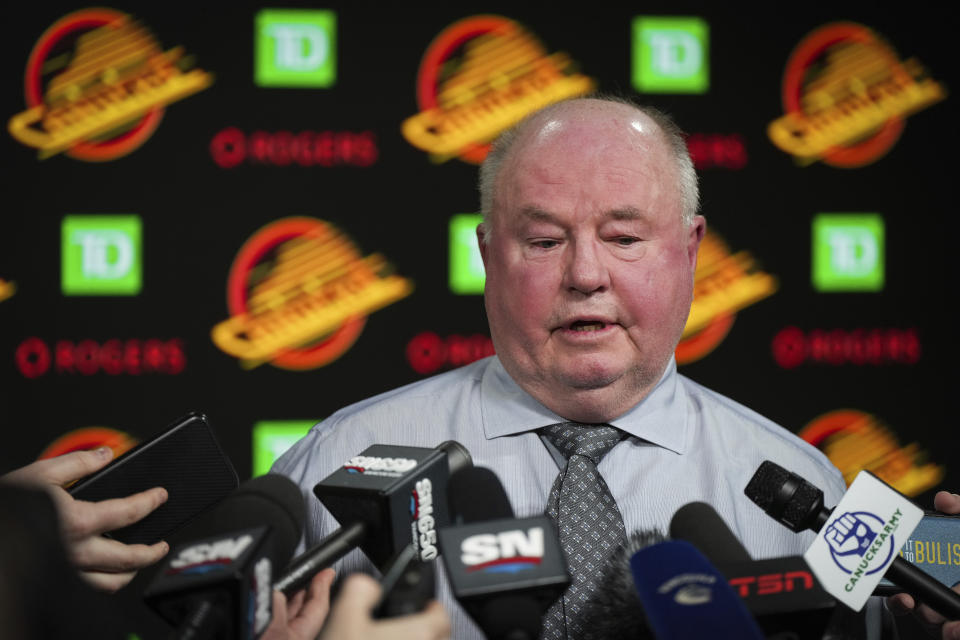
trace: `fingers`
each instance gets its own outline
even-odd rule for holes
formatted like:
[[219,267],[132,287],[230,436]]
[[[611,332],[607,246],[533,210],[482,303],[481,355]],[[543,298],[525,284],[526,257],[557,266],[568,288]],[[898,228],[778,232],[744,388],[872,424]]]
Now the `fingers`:
[[368,617],[380,598],[382,589],[378,582],[369,576],[358,573],[350,576],[345,580],[338,602],[338,608],[343,610],[345,615],[352,616],[363,616]]
[[295,616],[291,615],[289,619],[289,629],[297,638],[314,638],[318,634],[326,619],[330,609],[330,591],[335,575],[334,569],[327,568],[317,574],[311,581],[306,600]]
[[61,503],[61,509],[64,531],[67,539],[75,539],[115,530],[137,522],[156,509],[168,499],[167,491],[159,486],[130,496],[93,503],[88,502],[58,499]]
[[899,593],[886,598],[887,608],[896,616],[902,616],[911,613],[915,607],[914,599],[908,593]]
[[271,621],[260,637],[260,640],[289,640],[289,635],[287,627],[288,611],[286,598],[282,592],[275,590],[272,594],[272,612]]
[[165,556],[169,550],[169,545],[164,541],[149,546],[141,544],[126,544],[99,536],[91,536],[82,540],[74,541],[68,548],[73,563],[82,570],[92,572],[115,573],[132,572],[155,563]]
[[960,621],[953,621],[945,624],[942,629],[942,636],[943,640],[960,640]]
[[939,491],[934,498],[934,506],[937,511],[948,514],[960,514],[960,495],[944,491]]
[[98,449],[72,452],[57,457],[37,461],[7,474],[3,479],[23,484],[63,486],[98,470],[107,464],[113,457],[112,450],[108,447],[102,447]]
[[80,576],[96,589],[112,593],[127,585],[137,573],[135,571],[116,573],[94,572],[81,571]]
[[384,637],[393,640],[440,640],[450,637],[451,625],[448,615],[438,602],[432,601],[423,611],[417,614],[395,618],[383,622],[379,625]]

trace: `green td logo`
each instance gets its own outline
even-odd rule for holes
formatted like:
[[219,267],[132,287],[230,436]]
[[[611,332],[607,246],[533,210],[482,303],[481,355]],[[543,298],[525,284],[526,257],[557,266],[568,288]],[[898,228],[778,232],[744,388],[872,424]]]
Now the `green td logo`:
[[477,226],[482,220],[482,214],[458,214],[451,217],[449,224],[449,287],[452,292],[459,295],[469,295],[484,294],[485,272],[477,241],[476,230]]
[[301,87],[324,88],[334,86],[336,79],[336,13],[329,10],[306,10],[264,9],[257,13],[255,20],[255,83],[262,87]]
[[644,93],[685,93],[698,94],[707,92],[709,88],[709,25],[699,17],[675,17],[639,16],[634,18],[632,25],[632,84],[636,91]]
[[61,229],[62,253],[61,289],[64,295],[136,295],[141,291],[142,281],[141,222],[138,215],[69,215],[64,217]]
[[827,292],[840,291],[881,291],[884,286],[884,223],[881,215],[869,213],[824,213],[814,216],[812,231],[812,284],[817,291]]

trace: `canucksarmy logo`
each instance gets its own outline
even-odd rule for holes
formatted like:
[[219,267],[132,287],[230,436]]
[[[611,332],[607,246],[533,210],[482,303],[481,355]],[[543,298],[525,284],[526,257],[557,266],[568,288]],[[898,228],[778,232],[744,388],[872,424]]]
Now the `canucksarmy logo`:
[[398,458],[388,458],[357,455],[344,463],[343,468],[349,473],[353,473],[391,477],[399,477],[417,466],[417,461],[412,459]]
[[543,527],[534,527],[525,532],[521,530],[506,531],[495,534],[479,534],[465,538],[461,544],[461,560],[466,567],[468,573],[514,573],[535,568],[542,563],[545,548]]
[[898,528],[902,514],[899,508],[886,521],[874,514],[864,511],[846,512],[830,522],[825,531],[825,538],[834,562],[845,573],[850,574],[850,578],[844,589],[849,592],[853,590],[856,584],[862,577],[871,575],[885,568],[893,555],[896,546],[893,534]]
[[9,133],[21,143],[38,150],[39,158],[44,159],[62,152],[75,159],[92,162],[110,161],[128,154],[143,144],[159,126],[166,106],[205,89],[213,83],[212,74],[192,67],[191,57],[180,46],[165,51],[148,28],[125,13],[106,8],[89,8],[75,11],[57,21],[44,32],[29,55],[25,76],[26,110],[13,116],[8,123]]

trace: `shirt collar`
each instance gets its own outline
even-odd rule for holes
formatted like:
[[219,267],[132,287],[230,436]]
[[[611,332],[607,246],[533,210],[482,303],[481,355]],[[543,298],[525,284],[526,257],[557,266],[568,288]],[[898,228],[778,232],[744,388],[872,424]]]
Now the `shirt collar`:
[[[675,359],[671,357],[662,376],[652,391],[639,403],[627,412],[608,423],[631,435],[680,454],[685,452],[688,432],[685,390],[679,379]],[[518,386],[505,370],[498,357],[494,356],[484,373],[481,382],[481,403],[482,421],[485,437],[489,439],[522,433],[567,420],[548,409]]]

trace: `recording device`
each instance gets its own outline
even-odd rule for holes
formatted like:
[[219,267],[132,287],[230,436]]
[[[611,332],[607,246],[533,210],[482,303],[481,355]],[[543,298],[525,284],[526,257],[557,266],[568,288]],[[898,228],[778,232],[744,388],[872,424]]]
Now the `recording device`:
[[296,484],[283,476],[268,474],[247,481],[215,507],[191,524],[188,531],[190,541],[173,549],[144,593],[144,599],[159,615],[176,627],[175,638],[257,638],[267,628],[272,617],[272,587],[275,568],[286,565],[300,538],[305,514],[302,495]]
[[635,553],[630,560],[635,585],[649,625],[658,640],[678,640],[703,636],[709,630],[710,637],[737,640],[762,640],[764,636],[739,597],[731,588],[722,574],[689,542],[672,540],[652,545]]
[[[926,572],[945,586],[951,588],[960,583],[960,516],[928,511],[901,548],[900,557]],[[881,595],[889,595],[902,591],[884,577],[874,592]]]
[[373,445],[349,460],[314,487],[314,494],[341,524],[341,528],[293,560],[273,586],[288,596],[304,586],[312,576],[359,546],[373,563],[381,569],[406,546],[413,544],[420,560],[428,563],[438,555],[436,529],[449,521],[444,489],[451,473],[473,464],[469,452],[456,441],[445,441],[433,449],[390,445]]
[[422,611],[429,601],[435,597],[436,587],[436,571],[434,563],[421,561],[418,556],[416,547],[412,543],[400,551],[383,572],[383,576],[381,580],[382,596],[374,610],[374,618],[385,618],[409,615]]
[[153,544],[163,539],[237,488],[238,476],[231,463],[220,447],[204,414],[193,412],[180,417],[161,432],[123,454],[98,471],[79,480],[66,490],[77,500],[96,501],[125,497],[159,486],[167,490],[168,500],[140,521],[103,535],[128,544]]
[[825,592],[801,555],[762,560],[753,560],[741,543],[713,507],[703,502],[692,502],[680,508],[672,518],[670,525],[670,538],[688,541],[698,548],[727,579],[728,583],[743,601],[749,611],[768,638],[790,637],[799,640],[820,640],[827,629],[836,630],[856,623],[846,619],[851,615],[844,608],[837,608],[835,599]]
[[[769,515],[795,532],[800,532],[807,529],[817,532],[825,525],[833,510],[824,507],[822,491],[799,476],[770,461],[764,461],[757,470],[745,489],[745,494]],[[890,581],[951,620],[960,619],[960,596],[915,566],[897,556],[884,574]]]
[[454,524],[440,529],[439,538],[443,562],[454,595],[490,640],[535,638],[539,637],[544,611],[563,593],[570,581],[554,524],[547,516],[516,519],[500,481],[490,469],[469,467],[452,475],[448,487],[448,496]]

